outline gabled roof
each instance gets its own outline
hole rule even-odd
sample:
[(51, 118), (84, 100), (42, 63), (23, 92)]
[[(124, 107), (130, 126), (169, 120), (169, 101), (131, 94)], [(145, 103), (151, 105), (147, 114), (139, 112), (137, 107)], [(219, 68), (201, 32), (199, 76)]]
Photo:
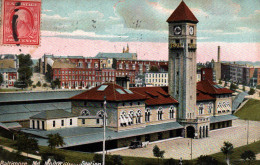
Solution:
[(202, 91), (197, 90), (197, 101), (204, 101), (215, 100), (215, 98), (207, 94), (200, 92)]
[(101, 85), (91, 89), (87, 91), (75, 96), (70, 99), (75, 100), (80, 100), (99, 101), (103, 101), (105, 95), (107, 101), (128, 101), (141, 100), (145, 100), (146, 98), (146, 96), (133, 91), (131, 92), (130, 90), (130, 92), (126, 89), (116, 84), (112, 83), (105, 83)]
[(168, 18), (167, 22), (183, 22), (183, 21), (187, 22), (198, 23), (199, 21), (197, 19), (188, 7), (184, 2), (183, 0), (179, 5), (174, 11), (170, 17)]
[(30, 117), (32, 119), (57, 119), (62, 118), (77, 117), (77, 115), (75, 115), (66, 111), (65, 111), (61, 109), (56, 109), (58, 110), (47, 110), (39, 113), (35, 115)]
[(204, 93), (211, 94), (232, 94), (234, 91), (228, 89), (218, 85), (212, 81), (208, 80), (203, 80), (197, 83), (197, 90), (198, 90)]
[(147, 98), (146, 102), (145, 100), (146, 105), (155, 105), (170, 104), (174, 104), (178, 103), (178, 101), (171, 97), (168, 93), (164, 91), (162, 87), (137, 87), (133, 88), (129, 88), (133, 91), (141, 94), (146, 96)]

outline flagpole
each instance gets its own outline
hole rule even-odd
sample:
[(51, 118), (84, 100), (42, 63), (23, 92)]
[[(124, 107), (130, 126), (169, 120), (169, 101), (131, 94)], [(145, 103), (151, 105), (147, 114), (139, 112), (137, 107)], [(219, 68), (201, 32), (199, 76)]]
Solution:
[(105, 138), (106, 124), (106, 96), (104, 96), (104, 106), (103, 121), (103, 131), (104, 129), (103, 136), (103, 156), (102, 161), (103, 159), (103, 165), (105, 165), (105, 142), (106, 138)]

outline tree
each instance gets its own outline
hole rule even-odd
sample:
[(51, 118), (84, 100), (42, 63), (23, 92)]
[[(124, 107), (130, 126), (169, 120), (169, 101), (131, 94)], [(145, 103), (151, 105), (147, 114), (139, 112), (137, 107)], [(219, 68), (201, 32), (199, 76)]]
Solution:
[(41, 82), (39, 80), (36, 85), (36, 86), (41, 87)]
[(52, 151), (53, 149), (54, 151), (55, 147), (57, 147), (65, 145), (63, 137), (59, 135), (61, 134), (57, 133), (55, 134), (50, 134), (46, 135), (48, 136), (48, 145)]
[[(26, 87), (27, 87), (32, 84), (31, 78), (32, 74), (32, 69), (31, 67), (33, 63), (31, 59), (31, 55), (30, 54), (24, 55), (25, 54), (20, 54), (19, 56), (18, 54), (19, 63), (19, 67), (18, 71), (19, 75), (18, 81), (21, 82), (17, 84), (23, 84), (22, 86), (23, 89), (23, 85)], [(19, 85), (16, 87), (20, 87)]]
[(49, 82), (51, 82), (53, 78), (53, 71), (52, 67), (48, 64), (47, 65), (47, 72), (45, 74), (46, 80)]
[(159, 71), (158, 67), (155, 66), (151, 66), (150, 71), (153, 72), (158, 72)]
[(253, 95), (255, 93), (255, 89), (251, 88), (250, 87), (250, 91), (248, 93), (249, 95)]
[(221, 146), (221, 151), (226, 157), (226, 161), (228, 165), (229, 165), (229, 161), (230, 163), (229, 158), (229, 157), (233, 152), (233, 144), (229, 142), (224, 142), (224, 146), (222, 148)]
[(256, 156), (254, 152), (250, 150), (246, 150), (248, 151), (244, 151), (241, 155), (241, 157), (244, 161), (248, 161), (248, 164), (252, 163), (251, 162), (251, 161), (256, 160)]
[(210, 165), (208, 164), (213, 165), (217, 165), (221, 162), (219, 162), (214, 158), (210, 156), (206, 155), (201, 155), (197, 160), (197, 165)]
[(57, 87), (57, 85), (59, 89), (61, 86), (61, 81), (58, 79), (57, 79), (54, 81), (53, 82), (54, 87)]
[(38, 142), (35, 138), (31, 137), (26, 136), (28, 135), (21, 134), (20, 136), (19, 134), (17, 140), (16, 145), (18, 149), (18, 151), (23, 151), (27, 152), (27, 156), (28, 156), (28, 152), (34, 152), (38, 150), (39, 150)]
[(235, 90), (239, 88), (233, 83), (231, 83), (230, 88), (230, 90), (236, 91)]
[(158, 158), (158, 165), (159, 163), (159, 158), (163, 158), (164, 156), (165, 151), (162, 150), (162, 152), (156, 144), (153, 149), (153, 155)]

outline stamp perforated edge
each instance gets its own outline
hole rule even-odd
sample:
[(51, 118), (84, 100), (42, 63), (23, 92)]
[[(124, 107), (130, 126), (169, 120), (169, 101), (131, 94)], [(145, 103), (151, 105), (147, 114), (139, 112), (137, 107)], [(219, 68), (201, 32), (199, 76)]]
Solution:
[(3, 17), (4, 13), (4, 4), (5, 0), (1, 0), (1, 6), (0, 4), (1, 10), (1, 16), (0, 27), (1, 25), (0, 30), (1, 30), (0, 33), (0, 46), (4, 46), (15, 47), (19, 48), (24, 47), (28, 47), (37, 48), (41, 46), (41, 33), (42, 17), (42, 0), (12, 0), (15, 1), (22, 1), (35, 2), (39, 2), (41, 3), (40, 12), (40, 18), (39, 22), (40, 20), (39, 35), (39, 43), (38, 45), (34, 45), (18, 44), (20, 45), (12, 44), (3, 44), (3, 25), (4, 21)]

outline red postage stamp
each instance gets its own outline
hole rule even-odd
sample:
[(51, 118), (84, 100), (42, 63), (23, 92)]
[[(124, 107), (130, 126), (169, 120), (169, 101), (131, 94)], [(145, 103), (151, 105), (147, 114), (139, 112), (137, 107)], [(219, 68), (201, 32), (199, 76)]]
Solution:
[(2, 38), (2, 44), (7, 45), (14, 45), (12, 44), (21, 45), (39, 45), (40, 39), (40, 25), (41, 19), (40, 21), (41, 7), (41, 1), (39, 0), (31, 0), (29, 1), (25, 0), (21, 1), (15, 0), (3, 0), (2, 7), (2, 32), (3, 34), (1, 40)]

